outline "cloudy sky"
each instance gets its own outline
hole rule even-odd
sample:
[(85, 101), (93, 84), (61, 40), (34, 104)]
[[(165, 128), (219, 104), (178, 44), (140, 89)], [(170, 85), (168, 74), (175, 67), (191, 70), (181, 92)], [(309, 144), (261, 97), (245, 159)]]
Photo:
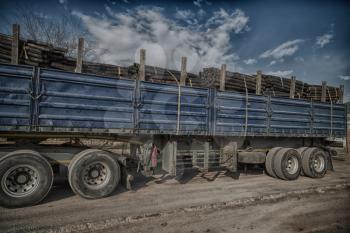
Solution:
[(198, 72), (202, 67), (214, 66), (218, 67), (225, 62), (229, 70), (251, 74), (260, 69), (265, 73), (269, 73), (289, 77), (293, 75), (299, 79), (310, 83), (319, 84), (323, 79), (331, 85), (346, 84), (346, 94), (350, 94), (350, 3), (343, 1), (324, 1), (320, 0), (298, 1), (261, 1), (257, 0), (227, 1), (200, 0), (184, 1), (161, 1), (111, 0), (90, 1), (76, 0), (25, 0), (21, 1), (0, 2), (0, 28), (2, 33), (9, 33), (9, 26), (14, 20), (10, 14), (23, 4), (29, 4), (36, 14), (47, 19), (56, 19), (70, 14), (75, 21), (81, 22), (81, 30), (86, 30), (90, 39), (95, 42), (95, 57), (101, 62), (115, 64), (128, 65), (138, 59), (138, 50), (144, 47), (147, 51), (147, 64), (178, 69), (182, 55), (188, 57), (188, 67), (191, 72)]

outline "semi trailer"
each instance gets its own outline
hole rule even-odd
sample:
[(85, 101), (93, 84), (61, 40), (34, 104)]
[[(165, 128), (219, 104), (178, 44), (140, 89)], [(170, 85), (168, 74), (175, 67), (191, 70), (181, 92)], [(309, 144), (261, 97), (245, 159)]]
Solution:
[[(345, 106), (341, 104), (318, 102), (229, 91), (220, 91), (213, 88), (197, 88), (186, 86), (155, 83), (133, 79), (114, 78), (55, 70), (29, 66), (4, 64), (0, 63), (0, 136), (3, 142), (0, 146), (0, 205), (7, 207), (18, 207), (36, 204), (45, 198), (52, 186), (55, 175), (62, 174), (67, 176), (71, 189), (83, 198), (92, 199), (108, 196), (122, 182), (128, 182), (128, 163), (135, 160), (138, 165), (136, 169), (145, 175), (149, 175), (149, 163), (151, 150), (155, 147), (160, 151), (161, 170), (175, 177), (187, 168), (196, 167), (205, 171), (215, 167), (222, 166), (234, 173), (240, 164), (262, 164), (270, 176), (285, 180), (296, 180), (301, 174), (313, 178), (320, 178), (324, 176), (330, 164), (332, 151), (330, 147), (340, 138), (346, 138), (346, 119)], [(73, 143), (60, 145), (47, 143), (48, 139), (56, 138), (82, 139), (86, 138), (119, 141), (129, 143), (129, 152), (127, 156), (99, 148)]]

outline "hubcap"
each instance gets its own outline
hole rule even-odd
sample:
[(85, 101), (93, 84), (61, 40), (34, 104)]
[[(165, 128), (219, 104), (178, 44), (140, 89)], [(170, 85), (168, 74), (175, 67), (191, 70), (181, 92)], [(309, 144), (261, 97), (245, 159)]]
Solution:
[(91, 186), (97, 186), (102, 185), (108, 182), (110, 178), (110, 172), (109, 168), (105, 163), (101, 162), (95, 162), (86, 166), (84, 170), (83, 171), (83, 180), (86, 185)]
[(318, 172), (322, 172), (325, 166), (325, 161), (323, 156), (319, 155), (315, 155), (313, 162), (313, 166), (315, 171)]
[(297, 172), (298, 168), (298, 162), (297, 157), (296, 159), (293, 155), (293, 157), (289, 157), (286, 164), (286, 169), (289, 174), (295, 174)]
[(4, 192), (8, 195), (12, 197), (24, 197), (29, 195), (36, 190), (40, 182), (40, 178), (39, 173), (36, 168), (30, 165), (24, 164), (21, 165), (17, 165), (7, 170), (1, 180), (1, 187)]

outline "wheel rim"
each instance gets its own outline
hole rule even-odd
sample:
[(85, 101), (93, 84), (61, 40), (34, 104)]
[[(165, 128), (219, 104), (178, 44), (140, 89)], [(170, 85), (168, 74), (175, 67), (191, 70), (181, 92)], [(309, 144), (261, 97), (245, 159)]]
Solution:
[(40, 178), (39, 173), (37, 169), (30, 165), (24, 164), (20, 164), (22, 165), (17, 165), (8, 169), (4, 175), (1, 180), (1, 186), (3, 191), (8, 195), (12, 197), (24, 197), (28, 196), (34, 192), (38, 187), (40, 182)]
[(88, 164), (83, 171), (83, 178), (84, 184), (93, 187), (103, 186), (104, 184), (108, 183), (109, 180), (111, 175), (111, 171), (107, 164), (102, 162), (95, 162)]
[(295, 174), (298, 170), (299, 165), (298, 163), (298, 159), (296, 157), (292, 156), (288, 158), (286, 162), (286, 169), (289, 174)]
[(325, 160), (323, 156), (319, 155), (316, 154), (313, 160), (313, 164), (312, 164), (314, 168), (315, 171), (320, 173), (321, 172), (324, 170), (325, 164)]

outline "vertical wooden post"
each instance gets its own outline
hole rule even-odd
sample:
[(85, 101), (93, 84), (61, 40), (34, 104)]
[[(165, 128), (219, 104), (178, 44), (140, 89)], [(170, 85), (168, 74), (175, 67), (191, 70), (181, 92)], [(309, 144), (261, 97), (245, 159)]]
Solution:
[(81, 73), (82, 71), (83, 54), (84, 50), (84, 38), (79, 38), (78, 43), (78, 52), (77, 56), (76, 67), (75, 72), (77, 73)]
[(144, 49), (140, 49), (140, 60), (139, 75), (139, 80), (141, 81), (145, 81), (145, 66), (146, 54), (146, 50)]
[(19, 24), (13, 24), (12, 27), (12, 42), (11, 59), (11, 63), (14, 64), (18, 64), (19, 62), (19, 42), (20, 32), (20, 28)]
[(340, 89), (339, 102), (341, 104), (343, 104), (344, 88), (344, 85), (342, 85), (344, 84), (340, 85)]
[(187, 59), (186, 57), (182, 57), (181, 60), (181, 72), (180, 81), (180, 85), (184, 86), (186, 83), (187, 74), (186, 69), (187, 63)]
[(295, 95), (295, 91), (296, 77), (294, 76), (291, 77), (290, 88), (290, 94), (289, 98), (294, 99)]
[(226, 64), (222, 64), (220, 74), (220, 91), (225, 91), (225, 87), (226, 75)]
[(327, 86), (327, 82), (326, 81), (322, 81), (322, 87), (321, 98), (321, 102), (326, 102), (326, 96)]
[(262, 71), (258, 70), (257, 72), (256, 79), (256, 95), (261, 95), (261, 89), (262, 75)]

